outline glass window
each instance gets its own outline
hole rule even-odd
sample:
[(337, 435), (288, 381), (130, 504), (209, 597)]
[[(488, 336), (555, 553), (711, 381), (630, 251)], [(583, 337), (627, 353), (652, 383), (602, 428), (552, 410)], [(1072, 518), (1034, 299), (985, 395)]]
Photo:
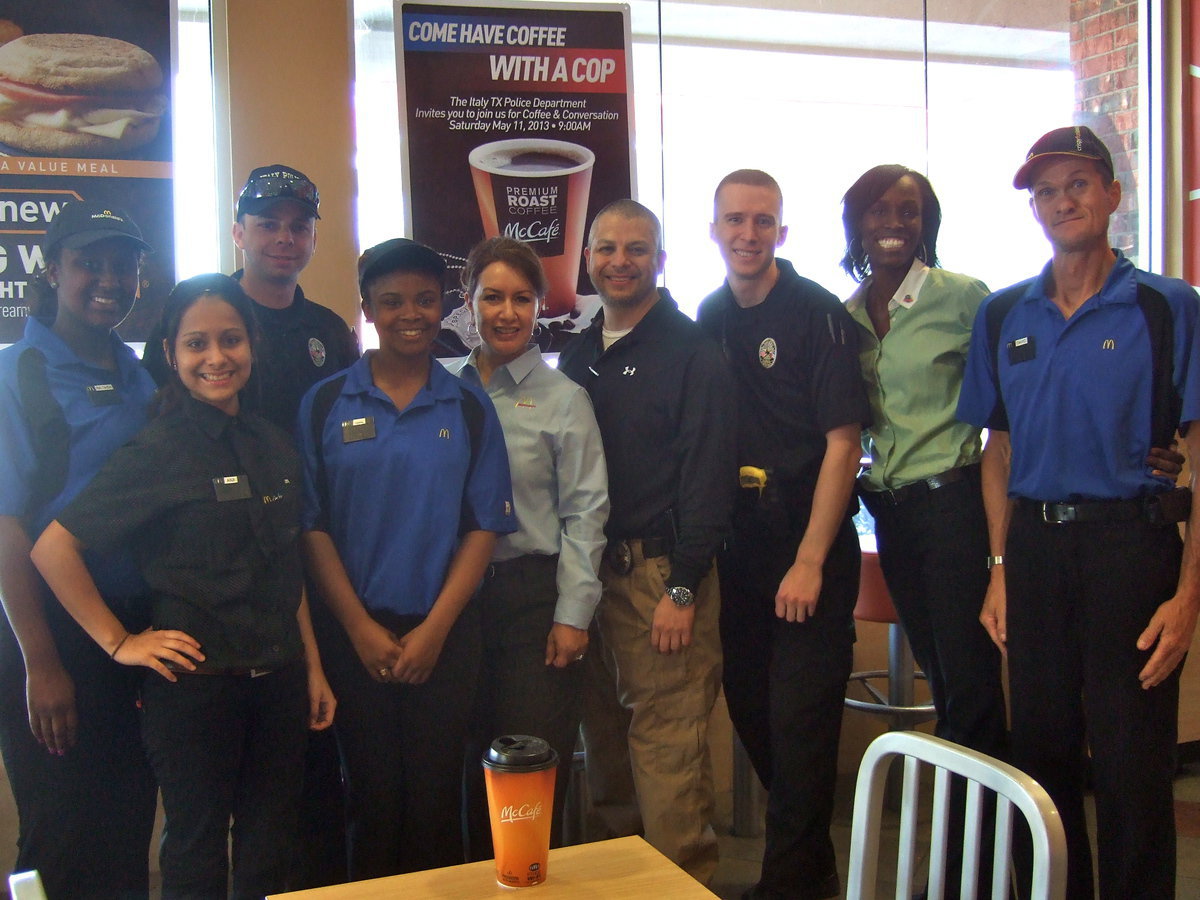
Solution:
[(220, 269), (220, 235), (228, 225), (228, 218), (218, 206), (216, 184), (216, 152), (213, 115), (202, 115), (200, 111), (214, 109), (209, 0), (178, 0), (178, 66), (173, 86), (174, 114), (176, 263), (178, 279)]
[[(1011, 177), (1031, 142), (1043, 132), (1078, 117), (1076, 101), (1088, 93), (1082, 75), (1096, 66), (1085, 55), (1104, 45), (1072, 40), (1068, 0), (1001, 5), (975, 0), (929, 3), (929, 21), (922, 19), (923, 2), (802, 0), (784, 5), (768, 1), (727, 4), (632, 0), (638, 198), (663, 216), (668, 263), (664, 281), (687, 311), (723, 280), (723, 264), (708, 235), (713, 189), (722, 175), (741, 166), (770, 171), (783, 186), (789, 236), (782, 252), (804, 273), (845, 297), (854, 286), (837, 265), (845, 248), (840, 219), (840, 197), (859, 174), (877, 163), (899, 162), (928, 173), (945, 209), (940, 254), (945, 267), (975, 275), (996, 288), (1029, 276), (1050, 256), (1044, 239), (1029, 213), (1026, 195), (1011, 188)], [(400, 179), (391, 1), (355, 0), (360, 237), (365, 245), (392, 235), (396, 226)], [(1103, 99), (1083, 113), (1107, 117)]]

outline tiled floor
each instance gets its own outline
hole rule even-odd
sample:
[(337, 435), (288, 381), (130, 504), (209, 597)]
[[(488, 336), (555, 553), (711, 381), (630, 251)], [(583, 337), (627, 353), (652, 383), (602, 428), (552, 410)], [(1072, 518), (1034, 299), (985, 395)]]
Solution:
[[(1177, 853), (1178, 867), (1176, 900), (1195, 900), (1200, 897), (1200, 763), (1192, 763), (1182, 768), (1175, 786), (1178, 836)], [(711, 888), (719, 897), (734, 900), (757, 880), (763, 847), (762, 838), (736, 837), (729, 833), (732, 799), (728, 794), (720, 798), (718, 813), (721, 820), (719, 832), (721, 859)], [(848, 862), (852, 814), (853, 777), (844, 776), (839, 779), (833, 830), (833, 838), (838, 855), (839, 869), (844, 881)], [(885, 814), (885, 829), (894, 832), (896, 825), (896, 814)]]

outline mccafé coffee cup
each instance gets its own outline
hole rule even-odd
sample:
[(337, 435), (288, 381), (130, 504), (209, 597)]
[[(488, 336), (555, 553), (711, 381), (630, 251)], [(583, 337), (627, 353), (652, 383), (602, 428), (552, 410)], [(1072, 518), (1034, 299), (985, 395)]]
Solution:
[(527, 242), (540, 257), (549, 282), (544, 315), (552, 317), (570, 313), (575, 308), (580, 263), (592, 172), (595, 156), (589, 148), (569, 142), (536, 138), (518, 138), (479, 145), (468, 156), (485, 237), (505, 236)]
[(526, 735), (507, 735), (494, 740), (482, 760), (488, 799), (497, 881), (504, 886), (521, 887), (539, 884), (546, 879), (555, 784), (558, 755), (544, 739)]

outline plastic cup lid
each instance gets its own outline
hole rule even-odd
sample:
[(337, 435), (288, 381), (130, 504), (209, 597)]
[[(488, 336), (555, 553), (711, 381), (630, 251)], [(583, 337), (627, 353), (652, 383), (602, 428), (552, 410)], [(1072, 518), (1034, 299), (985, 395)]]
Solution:
[(493, 741), (484, 756), (482, 762), (487, 768), (504, 771), (524, 771), (544, 769), (557, 765), (558, 759), (557, 754), (544, 739), (528, 735), (507, 735), (499, 737)]

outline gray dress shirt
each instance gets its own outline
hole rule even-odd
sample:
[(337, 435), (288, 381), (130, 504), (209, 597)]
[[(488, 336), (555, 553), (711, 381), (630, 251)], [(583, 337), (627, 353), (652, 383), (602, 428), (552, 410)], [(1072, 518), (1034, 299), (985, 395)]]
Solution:
[[(523, 355), (495, 371), (485, 389), (496, 407), (507, 445), (518, 531), (499, 537), (493, 559), (500, 562), (524, 555), (559, 555), (557, 574), (558, 597), (554, 622), (587, 629), (602, 592), (597, 570), (606, 541), (603, 532), (609, 510), (606, 463), (599, 431), (587, 391), (545, 363), (537, 346), (531, 346)], [(448, 368), (452, 373), (481, 385), (475, 349), (466, 359), (454, 362)]]

